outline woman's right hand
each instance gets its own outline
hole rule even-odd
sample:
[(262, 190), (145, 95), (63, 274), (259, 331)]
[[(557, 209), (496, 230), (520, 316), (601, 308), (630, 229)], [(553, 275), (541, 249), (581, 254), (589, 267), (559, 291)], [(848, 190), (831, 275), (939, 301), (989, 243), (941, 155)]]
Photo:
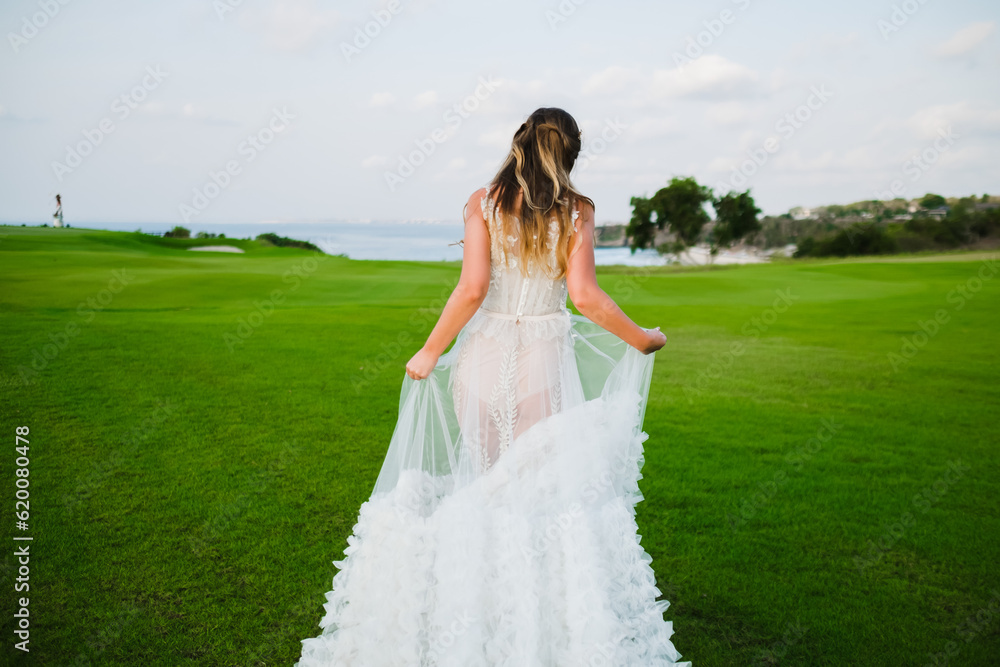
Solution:
[(647, 341), (645, 347), (641, 351), (647, 355), (655, 352), (665, 346), (667, 338), (661, 331), (659, 327), (654, 327), (656, 328), (646, 330), (647, 336)]

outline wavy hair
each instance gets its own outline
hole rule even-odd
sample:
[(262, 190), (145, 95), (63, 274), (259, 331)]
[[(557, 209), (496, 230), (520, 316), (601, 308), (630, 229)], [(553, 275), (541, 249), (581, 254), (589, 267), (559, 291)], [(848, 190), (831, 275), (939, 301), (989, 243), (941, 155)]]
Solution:
[[(565, 276), (573, 230), (571, 212), (580, 200), (594, 206), (593, 201), (576, 190), (570, 179), (570, 173), (581, 150), (581, 131), (570, 113), (558, 108), (540, 108), (533, 112), (514, 134), (510, 152), (490, 184), (487, 196), (495, 197), (499, 222), (502, 228), (501, 241), (505, 257), (509, 257), (513, 249), (508, 238), (509, 232), (516, 231), (517, 255), (521, 256), (520, 269), (526, 275), (530, 265), (542, 267), (547, 274), (552, 274), (546, 257), (554, 248), (557, 265), (555, 279)], [(557, 220), (557, 234), (549, 230), (552, 219)], [(518, 208), (517, 201), (520, 194), (522, 199)]]

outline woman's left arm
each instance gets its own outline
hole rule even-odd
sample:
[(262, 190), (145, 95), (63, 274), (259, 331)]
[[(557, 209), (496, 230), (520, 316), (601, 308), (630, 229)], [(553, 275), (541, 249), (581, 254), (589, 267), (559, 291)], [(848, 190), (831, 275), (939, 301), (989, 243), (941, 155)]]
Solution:
[(406, 364), (406, 372), (409, 377), (418, 380), (426, 378), (434, 368), (439, 357), (476, 312), (484, 300), (489, 287), (490, 271), (490, 247), (488, 230), (481, 209), (481, 198), (487, 194), (484, 187), (473, 194), (466, 205), (466, 213), (462, 268), (459, 281), (449, 298), (436, 324), (424, 345)]

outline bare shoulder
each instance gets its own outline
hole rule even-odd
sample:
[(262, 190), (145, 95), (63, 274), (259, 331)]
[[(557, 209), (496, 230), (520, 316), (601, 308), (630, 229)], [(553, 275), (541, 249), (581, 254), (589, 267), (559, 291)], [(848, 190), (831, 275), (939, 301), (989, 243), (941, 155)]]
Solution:
[(577, 210), (579, 219), (583, 226), (593, 226), (595, 218), (595, 210), (594, 205), (590, 201), (583, 199), (578, 199), (575, 203), (575, 209)]
[(467, 221), (474, 218), (482, 219), (483, 215), (482, 210), (482, 203), (484, 198), (488, 196), (488, 188), (484, 187), (474, 191), (467, 201), (464, 210), (464, 219)]

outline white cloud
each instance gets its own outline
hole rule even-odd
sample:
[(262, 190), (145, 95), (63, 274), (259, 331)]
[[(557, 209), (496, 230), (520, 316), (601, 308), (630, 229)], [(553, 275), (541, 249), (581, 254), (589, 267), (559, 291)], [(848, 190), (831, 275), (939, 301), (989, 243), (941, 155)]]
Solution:
[[(720, 55), (708, 54), (677, 68), (647, 71), (637, 68), (618, 66), (607, 67), (588, 77), (582, 84), (580, 90), (586, 95), (594, 97), (616, 96), (616, 101), (634, 107), (642, 106), (652, 101), (667, 98), (690, 98), (710, 100), (722, 100), (748, 96), (765, 89), (757, 72), (741, 64), (731, 61)], [(787, 77), (779, 72), (772, 77), (771, 88), (784, 86)]]
[(265, 45), (280, 51), (302, 51), (308, 49), (319, 37), (339, 24), (340, 17), (337, 11), (324, 9), (317, 6), (316, 0), (283, 0), (278, 2), (268, 3), (262, 8), (247, 7), (240, 12), (240, 25), (245, 28), (262, 36)]
[(711, 159), (705, 168), (708, 172), (729, 172), (738, 166), (739, 160), (731, 156), (721, 156)]
[(790, 57), (797, 59), (814, 56), (820, 56), (824, 57), (856, 52), (863, 44), (862, 36), (857, 30), (844, 34), (828, 33), (795, 43), (790, 48), (789, 53)]
[(749, 106), (741, 102), (729, 101), (710, 105), (705, 112), (705, 116), (711, 124), (718, 126), (728, 126), (741, 124), (747, 122), (751, 116)]
[(798, 172), (810, 171), (814, 172), (828, 170), (835, 167), (835, 152), (831, 149), (827, 149), (819, 155), (812, 157), (804, 157), (799, 149), (792, 149), (785, 151), (781, 151), (773, 157), (775, 168)]
[(975, 48), (994, 32), (996, 25), (994, 21), (986, 21), (973, 23), (957, 31), (949, 38), (935, 47), (934, 54), (941, 57), (950, 57), (964, 55)]
[(922, 139), (932, 139), (938, 136), (939, 131), (952, 127), (958, 135), (969, 135), (1000, 131), (1000, 108), (987, 108), (980, 106), (974, 106), (967, 101), (963, 101), (952, 104), (937, 105), (921, 109), (913, 114), (905, 123)]
[(510, 148), (512, 139), (516, 130), (520, 125), (522, 121), (518, 120), (506, 123), (497, 124), (479, 136), (476, 144), (502, 150), (506, 150)]
[(635, 87), (640, 83), (642, 76), (637, 70), (620, 66), (610, 66), (590, 76), (583, 84), (581, 89), (584, 94), (591, 95), (601, 95), (618, 94)]
[(396, 99), (392, 93), (386, 92), (373, 93), (369, 101), (368, 106), (374, 108), (382, 108), (391, 106), (395, 103)]
[(366, 169), (379, 168), (387, 166), (390, 162), (389, 158), (379, 155), (372, 155), (362, 161), (361, 166)]
[(875, 171), (889, 167), (898, 167), (898, 163), (888, 159), (884, 151), (875, 149), (869, 145), (862, 145), (846, 150), (837, 160), (837, 165), (842, 169), (858, 173), (869, 171)]
[(414, 99), (412, 105), (413, 109), (418, 110), (437, 105), (439, 100), (438, 94), (432, 90), (430, 91), (426, 91), (417, 95)]
[(955, 169), (962, 169), (977, 168), (985, 170), (995, 169), (996, 165), (995, 153), (991, 150), (982, 146), (971, 145), (952, 149), (940, 155), (939, 163)]
[[(646, 117), (630, 122), (624, 132), (630, 140), (655, 138), (679, 132), (684, 128), (676, 117)], [(600, 136), (599, 132), (594, 135)]]
[(760, 77), (754, 70), (715, 54), (708, 54), (682, 67), (654, 72), (650, 84), (654, 94), (663, 97), (691, 97), (707, 99), (722, 99), (749, 95), (757, 90)]
[[(830, 147), (817, 154), (805, 156), (800, 148), (783, 148), (769, 158), (768, 162), (759, 170), (763, 172), (773, 169), (777, 171), (813, 172), (835, 173), (848, 172), (853, 174), (896, 168), (901, 160), (889, 160), (883, 151), (874, 149), (870, 146), (857, 146), (840, 153)], [(707, 164), (706, 171), (714, 173), (729, 173), (751, 159), (745, 150), (740, 154), (716, 157)]]
[(237, 118), (218, 115), (208, 110), (205, 106), (187, 102), (179, 106), (172, 104), (167, 104), (158, 100), (154, 100), (143, 103), (137, 107), (136, 112), (151, 117), (164, 120), (179, 120), (185, 122), (199, 124), (235, 126), (241, 125), (241, 121)]

